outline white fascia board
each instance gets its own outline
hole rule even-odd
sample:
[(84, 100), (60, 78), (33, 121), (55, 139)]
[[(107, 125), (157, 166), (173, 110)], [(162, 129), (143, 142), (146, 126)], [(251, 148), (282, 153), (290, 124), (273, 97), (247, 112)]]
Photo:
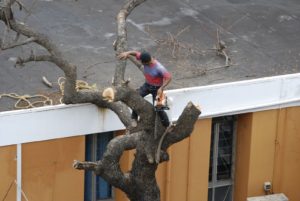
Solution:
[(87, 134), (98, 133), (108, 131), (123, 129), (124, 127), (115, 114), (109, 110), (105, 109), (100, 109), (92, 104), (76, 104), (74, 105), (60, 105), (14, 111), (4, 112), (0, 113), (0, 146), (46, 140)]
[[(251, 80), (205, 86), (172, 90), (166, 92), (168, 97), (170, 109), (167, 112), (172, 121), (176, 121), (189, 101), (201, 107), (202, 113), (199, 118), (206, 118), (266, 110), (300, 105), (300, 73), (280, 76), (270, 77)], [(111, 111), (107, 109), (100, 109), (94, 105), (90, 104), (77, 104), (75, 105), (59, 105), (30, 109), (4, 112), (0, 113), (0, 146), (53, 139), (118, 130), (125, 128), (116, 115)], [(152, 97), (146, 97), (150, 101)]]
[(195, 104), (199, 105), (202, 111), (200, 118), (214, 117), (235, 114), (273, 109), (300, 105), (300, 74), (291, 74), (282, 76), (270, 77), (251, 80), (219, 84), (207, 86), (173, 90), (167, 92), (168, 96), (171, 100), (171, 109), (169, 113), (174, 121), (177, 119), (188, 101), (191, 101)]

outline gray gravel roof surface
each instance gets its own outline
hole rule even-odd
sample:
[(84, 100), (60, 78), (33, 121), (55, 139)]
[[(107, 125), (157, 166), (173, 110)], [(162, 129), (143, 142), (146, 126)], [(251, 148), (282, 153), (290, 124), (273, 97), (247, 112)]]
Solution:
[[(205, 85), (299, 72), (300, 66), (300, 2), (296, 0), (214, 0), (148, 0), (147, 2), (135, 9), (128, 19), (128, 42), (130, 49), (150, 51), (173, 74), (173, 80), (168, 88), (170, 89)], [(31, 13), (25, 23), (46, 34), (60, 47), (67, 59), (78, 66), (78, 77), (92, 84), (96, 83), (99, 88), (109, 86), (114, 73), (115, 61), (115, 54), (112, 47), (112, 43), (116, 38), (116, 16), (123, 1), (117, 0), (34, 0), (25, 0), (24, 3), (28, 8), (33, 7)], [(15, 49), (0, 52), (0, 93), (36, 94), (40, 93), (47, 94), (58, 91), (57, 79), (64, 74), (60, 69), (49, 63), (29, 63), (22, 67), (14, 67), (14, 57), (27, 55), (31, 52), (43, 52), (43, 48), (33, 45)], [(225, 67), (225, 58), (216, 55), (214, 48), (217, 41), (217, 28), (221, 39), (226, 43), (226, 51), (230, 56), (232, 64), (230, 67)], [(143, 83), (144, 77), (130, 62), (126, 71), (126, 77), (131, 79), (132, 86), (137, 87)], [(0, 101), (0, 111), (13, 109), (13, 101), (2, 97)], [(43, 75), (55, 85), (50, 89), (41, 82)], [(15, 16), (19, 19), (25, 19), (26, 13), (19, 13)], [(0, 24), (0, 32), (2, 38), (5, 31), (4, 24)]]

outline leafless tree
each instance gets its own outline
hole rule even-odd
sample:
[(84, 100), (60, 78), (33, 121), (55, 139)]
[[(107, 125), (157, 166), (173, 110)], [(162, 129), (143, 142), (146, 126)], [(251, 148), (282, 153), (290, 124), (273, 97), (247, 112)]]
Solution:
[[(28, 62), (50, 62), (54, 64), (64, 72), (66, 78), (64, 89), (63, 101), (65, 104), (88, 103), (92, 103), (102, 108), (109, 108), (117, 114), (126, 128), (127, 134), (116, 137), (110, 141), (104, 154), (102, 160), (95, 162), (83, 162), (75, 161), (74, 167), (80, 170), (93, 171), (112, 185), (124, 191), (131, 201), (160, 201), (160, 191), (155, 178), (155, 173), (159, 164), (169, 159), (166, 150), (172, 145), (188, 137), (192, 131), (194, 124), (200, 114), (200, 109), (191, 103), (187, 104), (179, 118), (174, 124), (166, 129), (160, 122), (155, 130), (155, 111), (153, 105), (145, 100), (133, 89), (128, 86), (128, 82), (124, 81), (124, 75), (126, 67), (126, 61), (118, 60), (117, 62), (112, 86), (102, 91), (88, 90), (76, 90), (76, 81), (77, 77), (76, 66), (65, 59), (61, 52), (54, 43), (45, 35), (34, 30), (23, 23), (17, 21), (14, 17), (12, 7), (17, 5), (22, 8), (22, 4), (16, 0), (2, 0), (0, 10), (0, 18), (5, 24), (7, 28), (16, 32), (18, 37), (12, 43), (4, 44), (2, 38), (0, 44), (2, 50), (34, 43), (42, 47), (46, 50), (47, 54), (36, 55), (32, 52), (27, 58), (17, 59), (16, 64), (24, 64)], [(146, 0), (130, 0), (125, 3), (118, 14), (117, 19), (118, 28), (117, 31), (117, 39), (115, 43), (115, 49), (117, 54), (127, 50), (126, 18), (134, 9)], [(132, 169), (128, 172), (122, 172), (119, 163), (123, 151), (136, 149), (136, 153), (132, 165)], [(132, 120), (129, 108), (137, 112), (140, 117), (138, 122)], [(153, 136), (156, 129), (157, 138)]]

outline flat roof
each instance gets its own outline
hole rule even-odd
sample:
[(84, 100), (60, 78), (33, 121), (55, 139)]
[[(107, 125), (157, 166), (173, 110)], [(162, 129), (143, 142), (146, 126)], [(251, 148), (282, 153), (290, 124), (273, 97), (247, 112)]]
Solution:
[[(299, 72), (300, 66), (300, 5), (298, 0), (272, 0), (222, 0), (218, 1), (200, 0), (156, 0), (148, 1), (135, 9), (128, 19), (128, 44), (130, 49), (145, 49), (151, 52), (159, 61), (166, 66), (173, 75), (173, 80), (168, 89), (175, 89), (258, 78)], [(64, 0), (60, 1), (42, 0), (35, 3), (30, 16), (26, 22), (31, 26), (49, 35), (62, 50), (67, 59), (78, 66), (78, 78), (85, 80), (92, 84), (96, 83), (99, 88), (109, 86), (114, 73), (115, 59), (112, 44), (115, 39), (116, 26), (115, 17), (121, 6), (119, 1), (103, 0), (72, 1)], [(57, 79), (64, 74), (54, 65), (47, 63), (30, 63), (23, 67), (14, 67), (12, 60), (17, 56), (29, 54), (31, 49), (36, 52), (42, 51), (40, 47), (30, 45), (29, 47), (19, 48), (15, 51), (1, 51), (0, 56), (1, 69), (0, 74), (0, 93), (37, 94), (50, 94), (58, 91)], [(217, 28), (220, 32), (220, 37), (225, 43), (233, 65), (224, 69), (225, 59), (216, 55), (213, 49), (216, 43)], [(143, 75), (130, 63), (126, 71), (126, 78), (131, 78), (132, 87), (137, 87), (143, 83)], [(13, 109), (14, 101), (3, 97), (0, 101), (0, 112)], [(41, 82), (44, 75), (53, 84), (53, 88), (49, 88)], [(26, 14), (16, 14), (17, 18), (23, 19)], [(26, 1), (26, 5), (30, 7), (30, 1)], [(0, 29), (5, 30), (2, 23)]]

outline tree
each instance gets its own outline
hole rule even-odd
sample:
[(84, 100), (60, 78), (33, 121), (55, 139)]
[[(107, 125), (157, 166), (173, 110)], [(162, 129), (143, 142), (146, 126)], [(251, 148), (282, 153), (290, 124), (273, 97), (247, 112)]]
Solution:
[[(199, 108), (191, 103), (188, 103), (176, 123), (166, 128), (158, 121), (155, 127), (155, 111), (153, 105), (145, 100), (133, 89), (128, 86), (128, 81), (123, 80), (126, 67), (126, 61), (118, 60), (116, 65), (113, 84), (109, 87), (102, 91), (92, 90), (76, 90), (76, 78), (77, 80), (76, 66), (67, 61), (55, 44), (45, 35), (34, 30), (23, 23), (17, 21), (14, 17), (12, 6), (17, 5), (22, 9), (22, 4), (16, 0), (2, 0), (0, 12), (0, 18), (5, 24), (10, 29), (17, 33), (17, 40), (9, 44), (0, 43), (2, 51), (3, 50), (34, 43), (46, 49), (47, 54), (36, 55), (32, 53), (26, 58), (18, 58), (16, 64), (22, 65), (28, 62), (50, 62), (54, 64), (64, 72), (66, 79), (64, 86), (63, 102), (67, 104), (88, 103), (92, 103), (102, 108), (108, 108), (116, 113), (126, 128), (126, 135), (116, 137), (110, 141), (104, 154), (102, 160), (95, 162), (81, 162), (77, 161), (73, 164), (76, 169), (93, 171), (112, 185), (124, 191), (131, 201), (160, 201), (160, 192), (155, 177), (155, 173), (159, 164), (169, 159), (168, 155), (166, 151), (171, 145), (180, 141), (189, 136), (193, 129), (194, 124), (197, 120), (201, 112)], [(126, 18), (134, 9), (147, 0), (130, 0), (125, 3), (118, 14), (117, 19), (117, 39), (114, 44), (115, 49), (117, 54), (127, 50), (127, 45)], [(121, 171), (119, 163), (123, 151), (136, 149), (135, 157), (130, 171), (125, 173)], [(129, 108), (137, 112), (140, 117), (139, 121), (132, 120)]]

